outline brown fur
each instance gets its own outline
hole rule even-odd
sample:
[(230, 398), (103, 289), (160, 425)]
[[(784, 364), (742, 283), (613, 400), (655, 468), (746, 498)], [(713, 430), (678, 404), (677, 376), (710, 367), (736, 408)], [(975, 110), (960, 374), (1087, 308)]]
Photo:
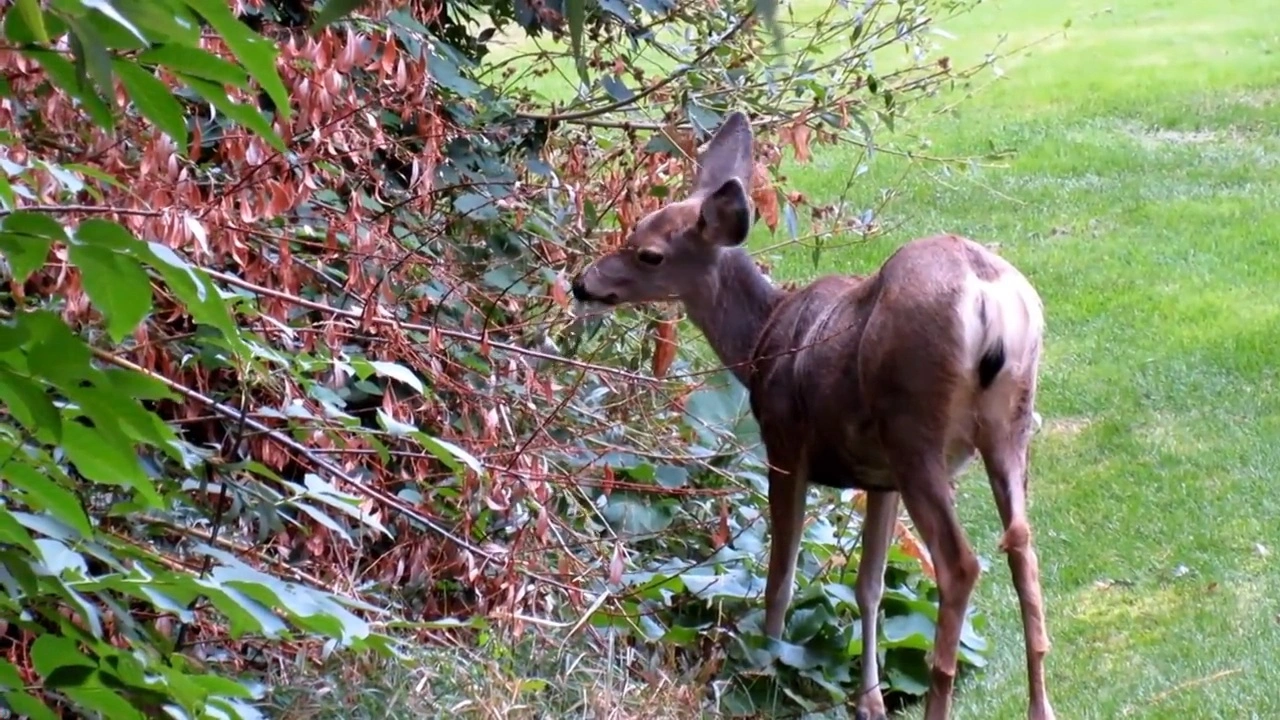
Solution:
[(1036, 559), (1026, 514), (1026, 468), (1043, 324), (1038, 295), (1011, 264), (975, 242), (949, 234), (907, 242), (870, 277), (827, 276), (789, 292), (775, 287), (740, 247), (750, 226), (751, 132), (744, 115), (733, 113), (703, 152), (693, 195), (643, 218), (622, 248), (595, 261), (572, 283), (575, 297), (614, 304), (679, 299), (721, 359), (749, 389), (752, 411), (760, 426), (770, 465), (769, 507), (772, 536), (766, 598), (766, 634), (779, 637), (791, 596), (808, 484), (861, 489), (869, 492), (856, 594), (862, 617), (863, 686), (856, 717), (874, 720), (885, 718), (876, 664), (877, 610), (883, 591), (885, 561), (901, 499), (934, 559), (941, 599), (925, 718), (935, 720), (949, 717), (961, 625), (980, 568), (954, 512), (952, 480), (976, 452), (983, 460), (1006, 532), (1003, 541), (1022, 608), (1028, 663), (1030, 719), (1053, 720), (1044, 682), (1043, 658), (1048, 648)]

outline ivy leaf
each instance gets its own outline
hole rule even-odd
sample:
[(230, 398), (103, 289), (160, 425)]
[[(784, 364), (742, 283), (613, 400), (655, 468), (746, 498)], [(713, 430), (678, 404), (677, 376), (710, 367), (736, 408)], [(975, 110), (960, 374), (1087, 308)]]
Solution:
[(152, 302), (150, 282), (145, 272), (135, 259), (106, 248), (77, 242), (70, 245), (70, 260), (81, 269), (81, 281), (92, 302), (99, 307), (107, 318), (107, 329), (115, 342), (122, 342), (141, 322), (151, 309)]
[(890, 615), (885, 617), (881, 627), (881, 633), (884, 639), (884, 646), (888, 648), (897, 648), (906, 647), (924, 650), (929, 650), (932, 646), (936, 630), (936, 624), (925, 615), (915, 612), (902, 615)]
[(120, 78), (132, 101), (143, 115), (174, 140), (180, 154), (186, 155), (188, 138), (187, 127), (182, 108), (169, 88), (150, 72), (134, 62), (126, 60), (117, 60), (114, 64), (116, 73)]
[(317, 34), (326, 26), (350, 14), (364, 5), (367, 0), (326, 0), (323, 6), (315, 16), (311, 30), (311, 34)]
[(275, 44), (253, 31), (233, 14), (226, 0), (184, 0), (187, 4), (206, 19), (219, 33), (240, 62), (257, 81), (271, 98), (282, 119), (287, 119), (291, 116), (290, 97), (276, 68), (278, 49)]

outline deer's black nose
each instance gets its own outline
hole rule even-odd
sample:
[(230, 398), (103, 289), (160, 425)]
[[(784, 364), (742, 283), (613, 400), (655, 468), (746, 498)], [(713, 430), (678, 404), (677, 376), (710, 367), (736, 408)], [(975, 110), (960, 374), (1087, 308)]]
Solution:
[(586, 302), (594, 299), (586, 289), (580, 277), (573, 278), (571, 285), (571, 291), (573, 296), (576, 300)]

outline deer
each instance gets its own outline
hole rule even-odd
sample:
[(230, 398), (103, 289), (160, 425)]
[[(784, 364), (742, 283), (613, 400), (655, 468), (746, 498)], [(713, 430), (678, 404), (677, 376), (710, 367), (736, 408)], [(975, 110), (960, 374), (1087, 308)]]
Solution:
[(947, 233), (905, 242), (870, 276), (827, 275), (792, 290), (777, 287), (742, 247), (755, 220), (751, 195), (755, 140), (746, 114), (732, 111), (697, 156), (690, 192), (638, 219), (617, 248), (593, 260), (569, 282), (574, 300), (608, 310), (626, 304), (678, 302), (726, 367), (745, 386), (767, 458), (770, 543), (766, 577), (764, 636), (779, 641), (792, 596), (809, 486), (863, 490), (866, 500), (855, 594), (862, 629), (861, 688), (854, 715), (860, 720), (887, 720), (877, 661), (878, 618), (889, 549), (901, 502), (934, 563), (939, 605), (924, 714), (925, 720), (945, 720), (951, 713), (962, 624), (981, 569), (955, 511), (956, 478), (975, 456), (981, 457), (1003, 528), (999, 547), (1006, 556), (1019, 602), (1024, 633), (1030, 720), (1055, 720), (1046, 689), (1044, 665), (1049, 646), (1037, 559), (1027, 513), (1029, 449), (1045, 323), (1042, 299), (1024, 275), (1008, 261), (975, 240)]

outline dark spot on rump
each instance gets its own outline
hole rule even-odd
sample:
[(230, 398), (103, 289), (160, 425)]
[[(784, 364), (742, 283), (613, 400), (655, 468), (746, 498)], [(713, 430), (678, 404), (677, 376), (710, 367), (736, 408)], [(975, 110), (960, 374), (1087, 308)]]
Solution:
[(998, 340), (981, 358), (978, 365), (978, 376), (979, 384), (982, 389), (989, 388), (998, 374), (1004, 367), (1006, 360), (1005, 348), (1002, 340)]

